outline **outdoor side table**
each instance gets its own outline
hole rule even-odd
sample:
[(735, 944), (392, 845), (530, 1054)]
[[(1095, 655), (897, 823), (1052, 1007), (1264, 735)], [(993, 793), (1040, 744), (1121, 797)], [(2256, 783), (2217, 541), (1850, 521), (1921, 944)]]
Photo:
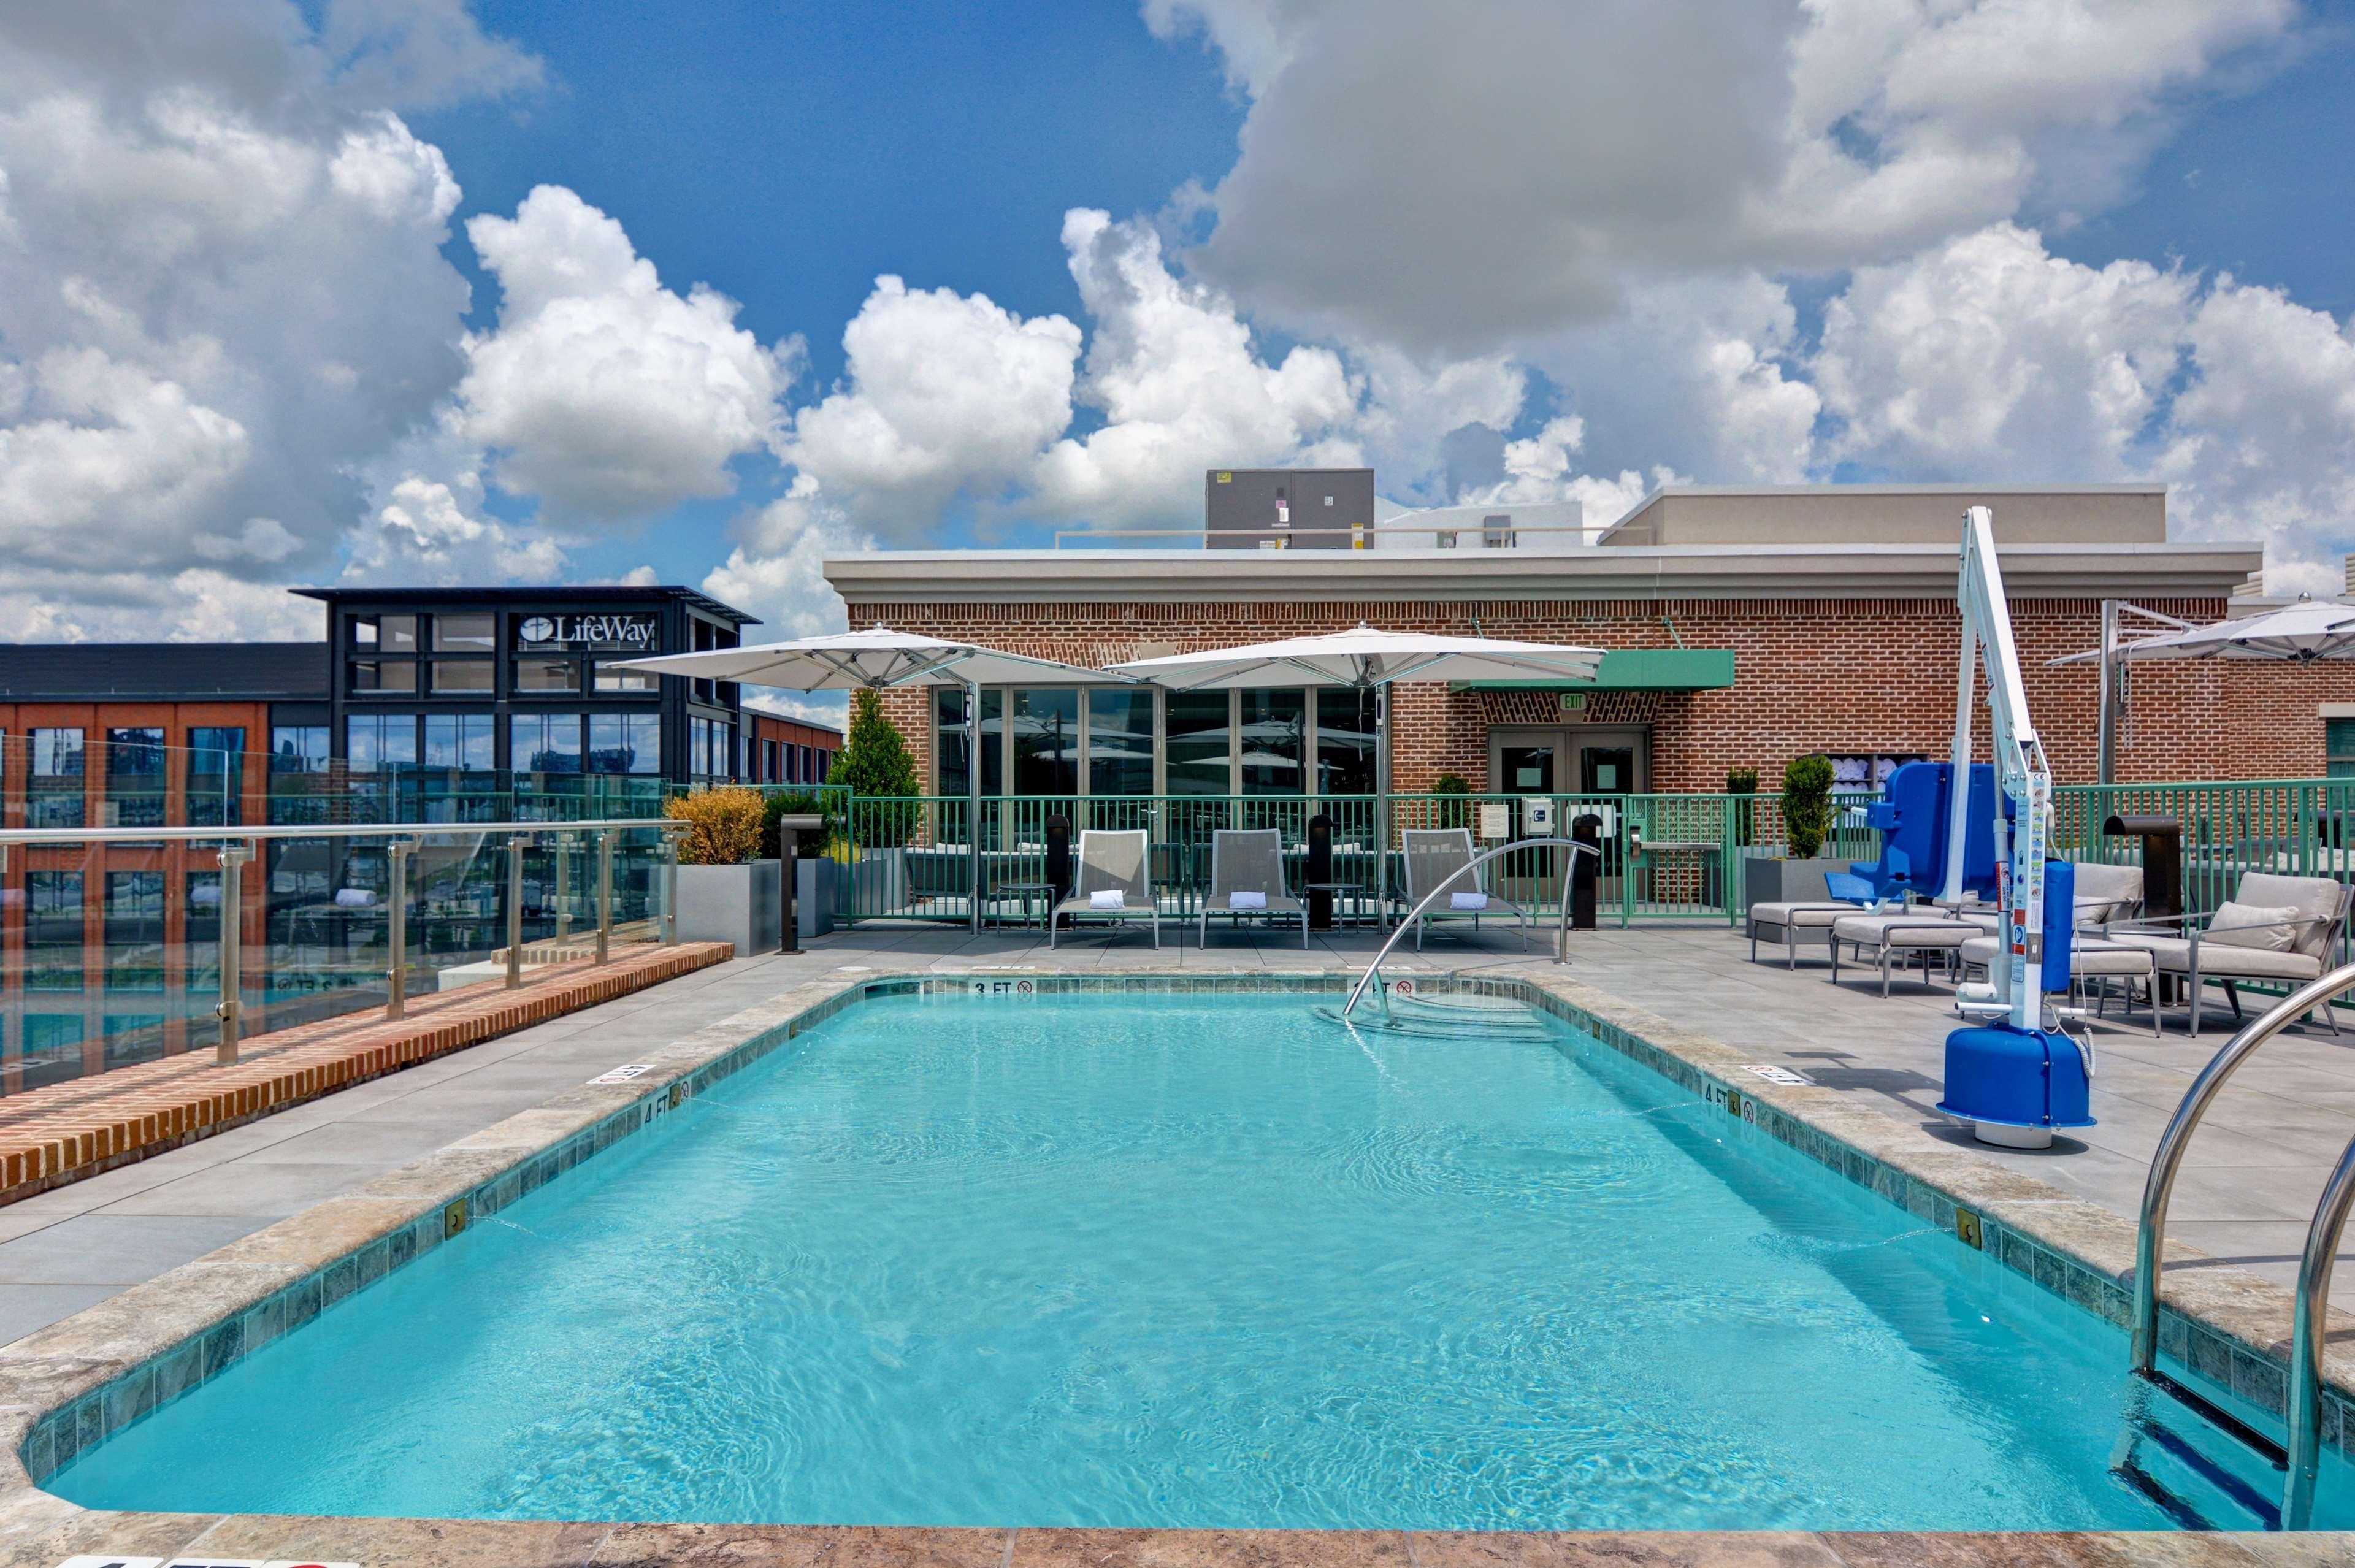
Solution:
[(1324, 892), (1334, 896), (1337, 905), (1344, 898), (1348, 901), (1349, 912), (1345, 917), (1337, 911), (1337, 920), (1359, 921), (1363, 919), (1363, 902), (1369, 890), (1366, 885), (1353, 882), (1332, 881), (1305, 883), (1302, 888), (1305, 892)]
[[(1052, 911), (1055, 890), (1053, 883), (1030, 881), (1010, 881), (995, 884), (992, 897), (1011, 896), (1020, 898), (1022, 912), (1020, 923), (1027, 926), (1032, 922), (1031, 907), (1034, 899), (1039, 902), (1041, 912), (1040, 923), (1043, 928)], [(994, 922), (1001, 918), (993, 911), (986, 918)]]

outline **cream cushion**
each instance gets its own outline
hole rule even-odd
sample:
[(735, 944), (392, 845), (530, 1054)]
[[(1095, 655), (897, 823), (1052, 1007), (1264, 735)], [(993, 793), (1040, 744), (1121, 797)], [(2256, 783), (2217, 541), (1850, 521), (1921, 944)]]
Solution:
[[(2200, 968), (2205, 978), (2312, 979), (2322, 973), (2322, 959), (2294, 951), (2282, 952), (2202, 941), (2200, 949)], [(2120, 944), (2142, 948), (2151, 954), (2158, 969), (2168, 974), (2190, 974), (2190, 942), (2184, 937), (2122, 932), (2116, 938)]]
[[(2073, 976), (2149, 976), (2155, 967), (2152, 955), (2147, 950), (2117, 943), (2073, 938), (2071, 952), (2072, 972)], [(1993, 965), (2000, 949), (1997, 937), (1980, 936), (1966, 941), (1960, 951), (1965, 963), (1983, 966)]]
[(2282, 952), (2290, 951), (2297, 933), (2295, 923), (2301, 916), (2296, 905), (2261, 907), (2227, 901), (2220, 905), (2202, 934), (2205, 943)]
[(1832, 926), (1837, 941), (1897, 948), (1955, 948), (1980, 931), (1976, 924), (1918, 913), (1858, 914), (1838, 918)]

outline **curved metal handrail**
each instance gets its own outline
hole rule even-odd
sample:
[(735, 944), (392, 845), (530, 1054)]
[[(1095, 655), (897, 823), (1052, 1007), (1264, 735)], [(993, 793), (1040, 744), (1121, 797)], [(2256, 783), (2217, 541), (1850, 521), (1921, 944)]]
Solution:
[[(1380, 965), (1429, 905), (1463, 876), (1491, 859), (1518, 850), (1557, 846), (1574, 852), (1564, 863), (1564, 890), (1561, 903), (1561, 933), (1568, 933), (1571, 910), (1568, 891), (1571, 867), (1578, 851), (1594, 856), (1599, 868), (1602, 859), (1599, 847), (1581, 840), (1547, 837), (1521, 839), (1480, 852), (1445, 878), (1417, 902), (1391, 933), (1350, 993), (1339, 1015), (1345, 1020), (1380, 969)], [(1557, 939), (1555, 963), (1563, 963), (1563, 940)]]
[(2172, 1189), (2188, 1140), (2213, 1098), (2240, 1064), (2291, 1022), (2355, 986), (2355, 963), (2328, 972), (2295, 991), (2236, 1033), (2197, 1076), (2160, 1136), (2152, 1162), (2140, 1211), (2134, 1288), (2132, 1370), (2146, 1374), (2154, 1370), (2157, 1352), (2157, 1311), (2166, 1218)]
[(2355, 1140), (2350, 1140), (2326, 1185), (2310, 1224), (2296, 1285), (2288, 1406), (2288, 1437), (2281, 1523), (2285, 1530), (2304, 1530), (2310, 1524), (2320, 1449), (2323, 1354), (2329, 1288), (2338, 1245), (2355, 1201)]

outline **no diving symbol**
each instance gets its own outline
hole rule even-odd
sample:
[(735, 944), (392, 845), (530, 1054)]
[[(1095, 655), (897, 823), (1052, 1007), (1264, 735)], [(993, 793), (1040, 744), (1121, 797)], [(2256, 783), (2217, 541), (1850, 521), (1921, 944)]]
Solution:
[(1416, 990), (1415, 982), (1410, 978), (1401, 978), (1390, 983), (1390, 988), (1394, 995), (1402, 996), (1412, 996)]
[(1018, 996), (1028, 997), (1035, 993), (1035, 983), (1028, 979), (1016, 981), (1015, 991)]

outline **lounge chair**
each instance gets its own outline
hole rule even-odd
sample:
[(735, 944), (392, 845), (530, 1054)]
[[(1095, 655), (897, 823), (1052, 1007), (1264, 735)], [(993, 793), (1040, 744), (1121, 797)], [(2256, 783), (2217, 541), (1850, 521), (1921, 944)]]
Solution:
[(1985, 933), (1981, 923), (1934, 906), (1917, 906), (1908, 909), (1879, 912), (1852, 912), (1835, 920), (1830, 934), (1831, 983), (1838, 985), (1841, 945), (1846, 944), (1855, 948), (1860, 959), (1870, 951), (1877, 960), (1882, 997), (1889, 996), (1891, 956), (1897, 956), (1901, 969), (1910, 955), (1921, 955), (1924, 986), (1929, 986), (1929, 956), (1937, 952), (1947, 965), (1968, 940)]
[[(2188, 1032), (2196, 1039), (2200, 1031), (2203, 985), (2212, 979), (2222, 983), (2237, 1019), (2242, 1014), (2236, 983), (2244, 980), (2284, 982), (2293, 987), (2319, 977), (2329, 965), (2330, 948), (2345, 925), (2355, 890), (2332, 879), (2243, 873), (2232, 900), (2211, 914), (2144, 918), (2112, 926), (2108, 934), (2119, 943), (2149, 950), (2158, 974), (2185, 976)], [(2321, 1013), (2335, 1033), (2339, 1029), (2329, 1007)]]
[[(2071, 954), (2072, 991), (2081, 989), (2086, 981), (2099, 982), (2105, 1007), (2110, 978), (2122, 978), (2127, 981), (2126, 1005), (2129, 1017), (2137, 981), (2147, 986), (2151, 1005), (2151, 1029), (2154, 1037), (2159, 1036), (2161, 1024), (2153, 957), (2149, 950), (2083, 933), (2073, 936)], [(1970, 938), (1960, 946), (1960, 957), (1965, 970), (1988, 970), (2000, 953), (1999, 938), (1987, 933)]]
[[(1408, 906), (1411, 911), (1431, 892), (1473, 861), (1473, 838), (1468, 828), (1404, 830), (1402, 836)], [(1476, 908), (1456, 907), (1456, 895), (1481, 895), (1476, 877), (1460, 877), (1449, 885), (1449, 895), (1423, 914), (1417, 923), (1416, 941), (1418, 953), (1422, 950), (1424, 933), (1432, 921), (1471, 918), (1476, 933), (1481, 914), (1511, 916), (1519, 922), (1524, 949), (1529, 947), (1529, 915), (1523, 908), (1492, 893)]]
[[(1159, 949), (1158, 910), (1151, 890), (1149, 836), (1144, 829), (1124, 831), (1082, 830), (1076, 854), (1077, 883), (1071, 895), (1056, 905), (1050, 922), (1050, 951), (1065, 918), (1101, 920), (1114, 923), (1141, 919), (1150, 922), (1156, 949)], [(1119, 902), (1097, 903), (1098, 893), (1118, 894)]]
[[(1310, 944), (1305, 904), (1285, 894), (1281, 832), (1277, 829), (1222, 830), (1214, 831), (1209, 885), (1203, 901), (1200, 921), (1200, 942), (1207, 946), (1209, 919), (1214, 914), (1225, 915), (1236, 922), (1247, 917), (1298, 919), (1304, 950)], [(1237, 908), (1233, 897), (1239, 893), (1258, 893), (1260, 901)]]

